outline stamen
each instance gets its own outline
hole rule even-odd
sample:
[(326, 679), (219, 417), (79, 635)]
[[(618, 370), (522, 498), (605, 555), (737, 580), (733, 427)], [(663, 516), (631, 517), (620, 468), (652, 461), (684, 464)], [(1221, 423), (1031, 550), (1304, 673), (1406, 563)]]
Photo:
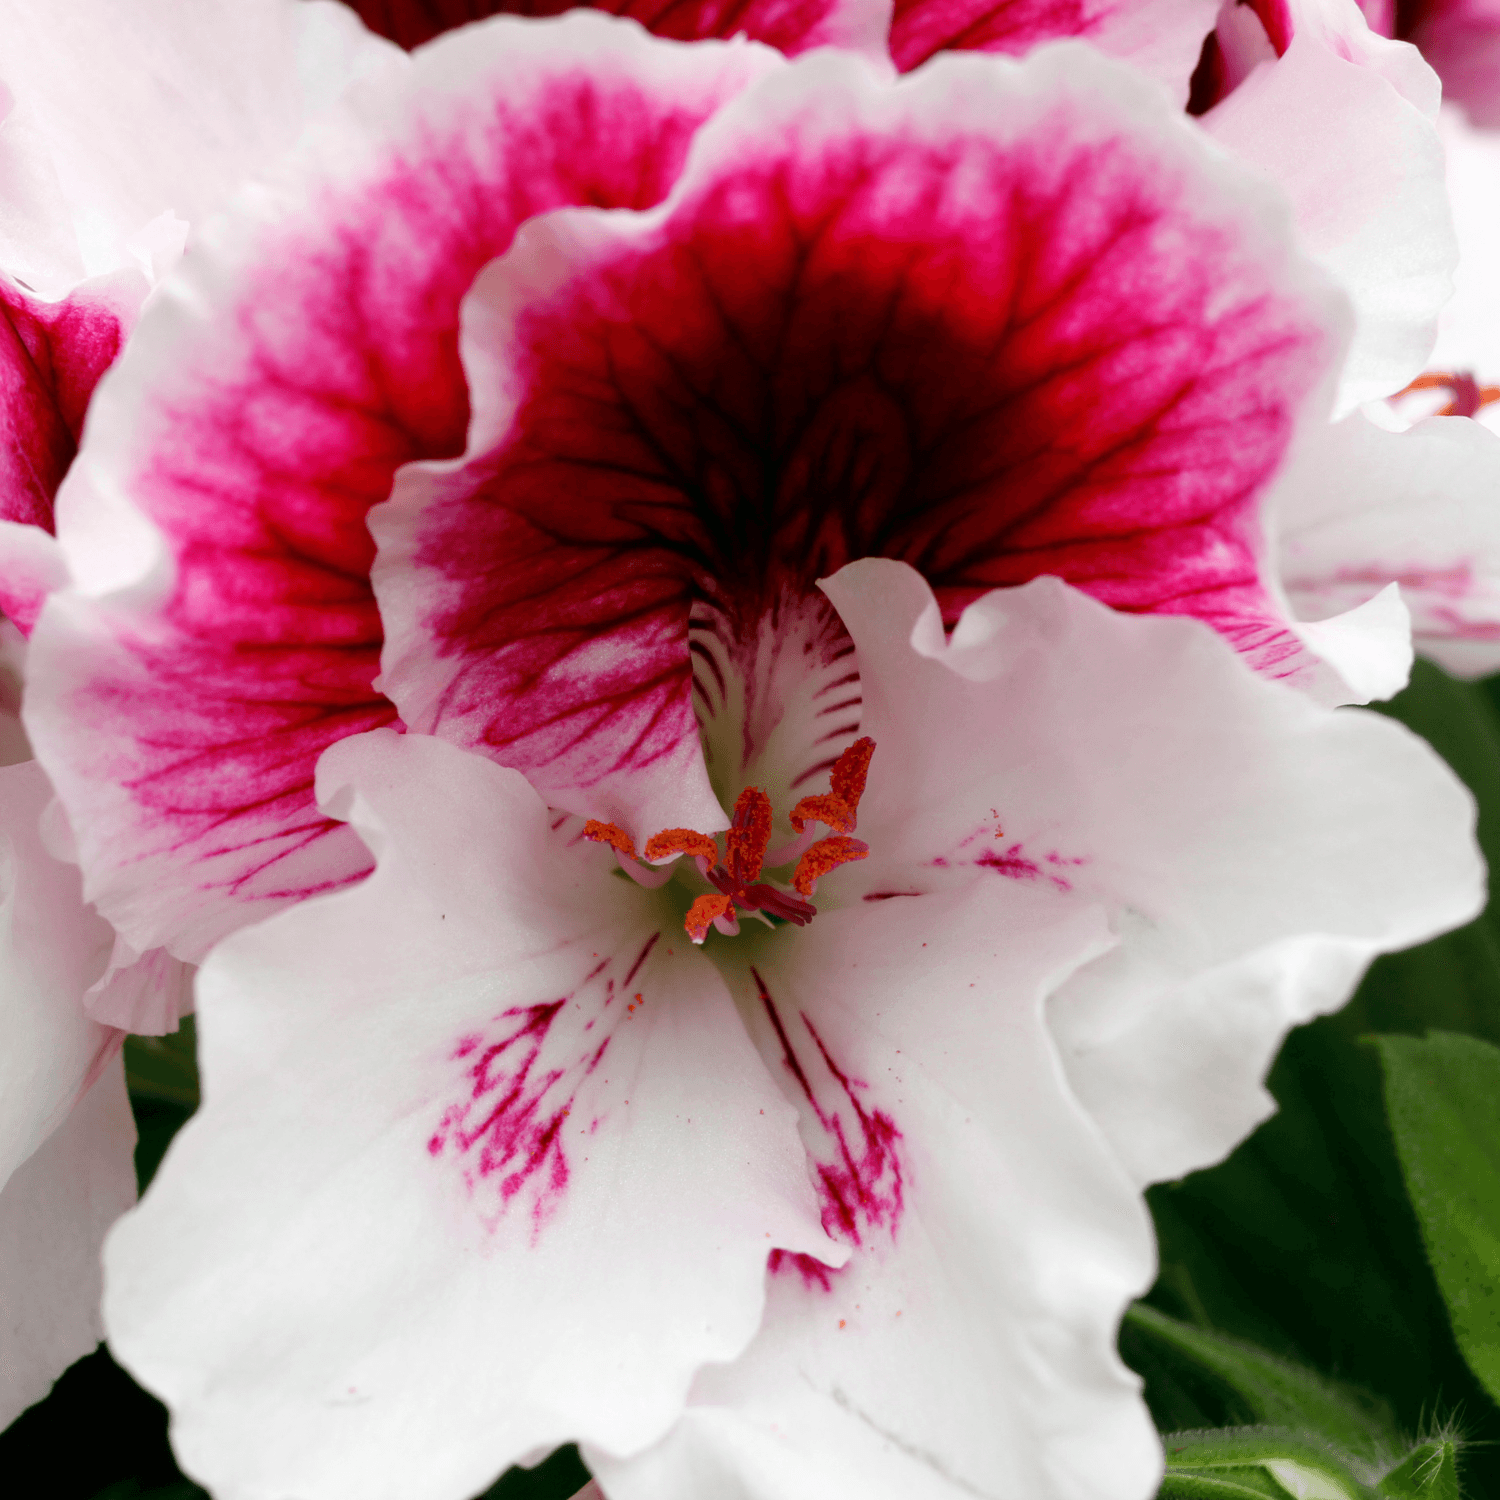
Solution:
[(716, 924), (719, 919), (733, 916), (733, 902), (726, 894), (700, 895), (689, 909), (684, 922), (685, 929), (694, 944), (701, 945), (705, 940), (709, 926)]
[(800, 833), (809, 821), (820, 821), (837, 834), (851, 833), (857, 825), (857, 809), (865, 787), (869, 764), (875, 748), (874, 740), (864, 736), (847, 748), (832, 767), (830, 793), (801, 798), (790, 815), (791, 826)]
[[(739, 913), (753, 915), (773, 926), (778, 921), (806, 926), (818, 911), (808, 900), (820, 878), (841, 865), (868, 857), (869, 845), (848, 835), (854, 826), (874, 747), (873, 739), (863, 738), (843, 752), (832, 768), (829, 793), (801, 799), (791, 816), (800, 836), (772, 862), (777, 866), (801, 854), (793, 879), (795, 893), (760, 879), (773, 826), (770, 797), (760, 788), (745, 787), (736, 802), (722, 863), (718, 863), (719, 847), (714, 837), (685, 827), (663, 830), (646, 841), (643, 856), (652, 866), (642, 867), (630, 836), (613, 824), (591, 819), (584, 828), (584, 838), (610, 845), (621, 867), (643, 886), (654, 887), (667, 882), (673, 872), (664, 864), (688, 854), (716, 891), (696, 897), (684, 918), (684, 927), (694, 944), (702, 945), (711, 926), (728, 937), (739, 933)], [(832, 836), (814, 841), (807, 824), (819, 821), (836, 830)]]
[(612, 823), (595, 820), (588, 820), (581, 836), (587, 840), (609, 844), (617, 853), (632, 859), (637, 857), (633, 841), (627, 833)]
[(661, 831), (649, 838), (644, 848), (644, 859), (654, 862), (684, 854), (705, 858), (715, 863), (718, 858), (718, 845), (712, 837), (687, 828), (676, 828)]
[(818, 879), (840, 865), (868, 858), (869, 846), (861, 840), (842, 835), (837, 835), (817, 841), (802, 857), (793, 876), (792, 887), (805, 896), (811, 896), (815, 891)]
[(1471, 372), (1427, 372), (1414, 379), (1398, 396), (1426, 389), (1446, 389), (1452, 397), (1449, 403), (1438, 411), (1436, 415), (1472, 417), (1485, 406), (1500, 400), (1500, 386), (1480, 386)]

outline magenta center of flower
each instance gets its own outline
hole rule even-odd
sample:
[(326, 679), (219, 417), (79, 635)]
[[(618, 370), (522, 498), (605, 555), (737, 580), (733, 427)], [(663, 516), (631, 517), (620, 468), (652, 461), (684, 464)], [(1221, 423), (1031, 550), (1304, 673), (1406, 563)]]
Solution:
[[(694, 944), (703, 944), (711, 925), (728, 937), (738, 933), (738, 913), (752, 913), (805, 926), (817, 913), (809, 899), (820, 878), (841, 865), (868, 857), (869, 845), (852, 835), (875, 743), (865, 736), (844, 750), (831, 769), (829, 792), (800, 798), (789, 816), (797, 837), (782, 849), (770, 851), (773, 822), (772, 801), (761, 787), (746, 787), (738, 797), (722, 853), (716, 837), (688, 828), (669, 828), (652, 835), (638, 855), (631, 837), (615, 824), (589, 820), (583, 837), (612, 846), (623, 869), (644, 883), (652, 883), (643, 867), (667, 865), (686, 854), (715, 890), (694, 899), (683, 925)], [(797, 859), (789, 890), (761, 878), (765, 868), (788, 864)], [(824, 838), (813, 838), (812, 825), (821, 823), (831, 831)]]

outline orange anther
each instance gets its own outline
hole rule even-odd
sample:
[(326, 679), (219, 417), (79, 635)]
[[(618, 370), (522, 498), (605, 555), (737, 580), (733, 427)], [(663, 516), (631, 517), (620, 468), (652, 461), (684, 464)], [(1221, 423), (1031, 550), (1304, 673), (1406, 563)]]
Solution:
[(593, 841), (608, 844), (624, 857), (635, 858), (636, 852), (633, 842), (629, 835), (612, 823), (590, 820), (586, 824), (582, 834), (584, 838)]
[(1436, 415), (1473, 417), (1483, 407), (1500, 400), (1500, 387), (1479, 385), (1471, 372), (1464, 371), (1448, 372), (1434, 371), (1421, 374), (1399, 393), (1397, 397), (1416, 391), (1431, 389), (1443, 389), (1449, 392), (1451, 399)]
[(674, 828), (661, 831), (649, 838), (644, 847), (644, 858), (650, 861), (662, 859), (671, 855), (682, 854), (693, 856), (702, 856), (714, 861), (718, 860), (718, 846), (713, 838), (694, 830), (683, 828)]
[(809, 822), (820, 821), (836, 833), (851, 833), (857, 825), (857, 809), (865, 788), (869, 765), (875, 749), (875, 742), (868, 737), (863, 737), (847, 748), (838, 758), (831, 770), (830, 793), (805, 797), (798, 802), (789, 817), (793, 827), (799, 834)]
[(693, 942), (700, 945), (705, 941), (708, 930), (716, 918), (733, 915), (734, 904), (729, 896), (721, 894), (706, 894), (698, 897), (689, 909), (684, 922), (685, 929)]
[(794, 873), (792, 885), (803, 896), (811, 896), (819, 878), (840, 865), (866, 858), (869, 853), (869, 846), (861, 840), (842, 835), (836, 835), (817, 841), (803, 854)]
[(758, 879), (772, 831), (772, 808), (768, 795), (760, 788), (748, 787), (741, 792), (734, 809), (732, 824), (726, 835), (725, 865), (733, 879), (740, 885), (747, 885)]

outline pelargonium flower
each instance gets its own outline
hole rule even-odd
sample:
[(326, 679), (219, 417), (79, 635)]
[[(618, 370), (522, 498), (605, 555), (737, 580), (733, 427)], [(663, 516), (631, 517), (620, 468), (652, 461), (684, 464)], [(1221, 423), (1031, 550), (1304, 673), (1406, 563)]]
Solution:
[[(523, 595), (492, 621), (470, 699), (440, 712), (551, 790), (545, 761), (566, 781), (610, 702), (571, 691), (596, 614), (568, 636), (568, 587), (590, 602), (594, 564), (620, 612), (639, 611), (662, 718), (642, 717), (636, 685), (616, 696), (648, 760), (658, 740), (690, 763), (693, 557), (721, 577), (787, 557), (800, 587), (866, 553), (911, 559), (938, 589), (950, 617), (985, 589), (1055, 572), (1122, 609), (1198, 613), (1264, 667), (1354, 698), (1394, 687), (1400, 660), (1349, 686), (1308, 651), (1267, 570), (1260, 509), (1298, 431), (1320, 432), (1345, 317), (1336, 294), (1299, 258), (1276, 200), (1221, 156), (1150, 84), (1078, 47), (1018, 63), (970, 53), (934, 60), (957, 90), (949, 115), (907, 130), (901, 86), (855, 55), (820, 52), (792, 63), (747, 43), (677, 46), (586, 11), (554, 22), (496, 19), (421, 49), (403, 74), (350, 94), (264, 188), (211, 228), (147, 314), (92, 407), (87, 441), (59, 496), (59, 537), (76, 583), (49, 601), (35, 636), (27, 721), (77, 832), (87, 891), (133, 945), (198, 958), (218, 937), (281, 903), (358, 878), (369, 862), (355, 835), (314, 806), (313, 765), (337, 739), (396, 720), (428, 726), (435, 682), (461, 663), (444, 645), (432, 673), (394, 648), (377, 686), (384, 630), (368, 578), (374, 550), (364, 519), (405, 465), (474, 457), (451, 481), (468, 486), (534, 372), (537, 402), (583, 400), (579, 450), (558, 456), (591, 518), (610, 508), (611, 445), (632, 401), (651, 398), (662, 497), (686, 493), (680, 539), (580, 531), (577, 549), (538, 556), (560, 613), (529, 664), (507, 633), (530, 629)], [(538, 250), (479, 276), (529, 223), (566, 274), (557, 288), (508, 289)], [(500, 329), (513, 311), (552, 341), (551, 361), (510, 369)], [(480, 515), (513, 536), (552, 525), (541, 492)], [(617, 822), (608, 764), (599, 763), (570, 810)], [(831, 112), (777, 118), (778, 100), (827, 75)], [(727, 505), (728, 484), (768, 518), (725, 530), (696, 504)], [(638, 264), (642, 302), (623, 319), (615, 261)], [(582, 356), (606, 335), (626, 387)], [(542, 222), (548, 212), (578, 204), (630, 212)], [(609, 380), (597, 413), (568, 381)], [(1316, 651), (1340, 661), (1339, 628), (1318, 625)], [(827, 219), (822, 251), (803, 265), (795, 251)], [(694, 820), (707, 831), (715, 806), (700, 779)], [(496, 728), (487, 693), (501, 693), (514, 722)], [(393, 619), (405, 609), (398, 581), (382, 602)], [(763, 105), (727, 112), (752, 84)], [(777, 173), (807, 189), (778, 200)], [(675, 795), (669, 753), (654, 773)]]
[[(1295, 250), (1286, 214), (1144, 80), (1080, 47), (942, 58), (900, 82), (857, 55), (664, 42), (598, 15), (492, 23), (417, 52), (405, 77), (364, 93), (195, 250), (100, 392), (58, 512), (79, 585), (46, 604), (28, 715), (77, 823), (88, 876), (112, 915), (194, 946), (290, 903), (215, 949), (199, 984), (206, 1108), (174, 1148), (148, 1204), (112, 1241), (108, 1322), (119, 1355), (171, 1403), (182, 1461), (223, 1493), (464, 1495), (508, 1462), (581, 1438), (610, 1495), (741, 1492), (1146, 1494), (1157, 1472), (1155, 1439), (1111, 1342), (1121, 1308), (1151, 1275), (1140, 1186), (1219, 1156), (1268, 1108), (1258, 1080), (1284, 1028), (1343, 999), (1370, 956), (1468, 917), (1481, 898), (1466, 797), (1427, 749), (1388, 722), (1326, 710), (1289, 682), (1328, 683), (1268, 576), (1260, 510), (1303, 429), (1320, 433), (1340, 349), (1341, 300)], [(118, 734), (106, 751), (77, 727), (107, 706)]]
[[(683, 822), (642, 843), (555, 809), (520, 773), (433, 737), (384, 729), (342, 741), (319, 764), (324, 807), (353, 821), (378, 858), (372, 877), (231, 936), (205, 962), (198, 991), (205, 1105), (175, 1143), (149, 1196), (109, 1240), (106, 1313), (113, 1350), (171, 1406), (180, 1462), (225, 1500), (251, 1495), (461, 1497), (513, 1462), (576, 1438), (610, 1500), (1015, 1494), (1144, 1500), (1158, 1480), (1159, 1449), (1134, 1383), (1111, 1348), (1118, 1316), (1154, 1273), (1139, 1184), (1215, 1159), (1269, 1106), (1258, 1081), (1286, 1027), (1340, 1002), (1372, 953), (1468, 918), (1483, 900), (1466, 795), (1423, 743), (1377, 716), (1330, 711), (1253, 672), (1199, 620), (1120, 614), (1049, 578), (979, 595), (945, 636), (942, 605), (907, 563), (869, 558), (780, 603), (749, 653), (706, 631), (695, 672), (709, 769), (738, 795), (732, 828), (718, 840)], [(790, 847), (794, 804), (811, 831), (852, 830), (863, 857), (822, 862)], [(627, 809), (673, 808), (644, 767), (616, 785)], [(607, 608), (596, 620), (602, 647), (619, 631)], [(674, 810), (695, 812), (688, 777)]]
[(69, 832), (17, 718), (30, 627), (48, 591), (67, 583), (67, 566), (53, 538), (55, 492), (73, 457), (94, 387), (117, 354), (149, 290), (174, 263), (192, 221), (210, 212), (254, 159), (288, 144), (305, 114), (371, 62), (400, 55), (362, 32), (340, 6), (273, 0), (155, 0), (128, 8), (82, 0), (63, 6), (8, 0), (0, 6), (0, 167), (7, 207), (0, 231), (0, 381), (4, 394), (0, 449), (0, 821), (4, 853), (4, 1029), (0, 1083), (0, 1427), (45, 1393), (53, 1378), (99, 1340), (99, 1247), (108, 1224), (135, 1198), (134, 1136), (118, 1052), (125, 1031), (172, 1031), (190, 1002), (190, 972), (159, 948), (138, 952), (84, 901), (76, 867), (67, 863)]

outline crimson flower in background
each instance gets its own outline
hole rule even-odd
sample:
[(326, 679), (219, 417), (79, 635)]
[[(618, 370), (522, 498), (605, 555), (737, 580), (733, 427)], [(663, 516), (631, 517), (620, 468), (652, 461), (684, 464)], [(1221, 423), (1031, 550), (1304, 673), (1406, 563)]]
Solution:
[[(1290, 618), (1265, 552), (1263, 507), (1324, 432), (1348, 323), (1340, 293), (1296, 248), (1286, 210), (1145, 78), (1076, 44), (1009, 58), (949, 55), (905, 79), (850, 51), (785, 59), (752, 43), (676, 45), (604, 16), (497, 21), (435, 43), (334, 111), (258, 192), (205, 232), (99, 392), (58, 516), (75, 586), (50, 598), (35, 633), (27, 717), (76, 826), (90, 891), (127, 931), (208, 956), (198, 987), (205, 1105), (108, 1249), (112, 1346), (171, 1407), (180, 1458), (222, 1496), (464, 1496), (506, 1464), (579, 1439), (608, 1496), (1146, 1496), (1160, 1455), (1112, 1335), (1152, 1270), (1140, 1185), (1215, 1160), (1269, 1107), (1258, 1081), (1287, 1026), (1341, 1002), (1372, 955), (1467, 919), (1481, 899), (1466, 796), (1426, 748), (1390, 723), (1314, 701), (1351, 695), (1369, 615), (1309, 630)], [(798, 864), (820, 831), (863, 858)]]

